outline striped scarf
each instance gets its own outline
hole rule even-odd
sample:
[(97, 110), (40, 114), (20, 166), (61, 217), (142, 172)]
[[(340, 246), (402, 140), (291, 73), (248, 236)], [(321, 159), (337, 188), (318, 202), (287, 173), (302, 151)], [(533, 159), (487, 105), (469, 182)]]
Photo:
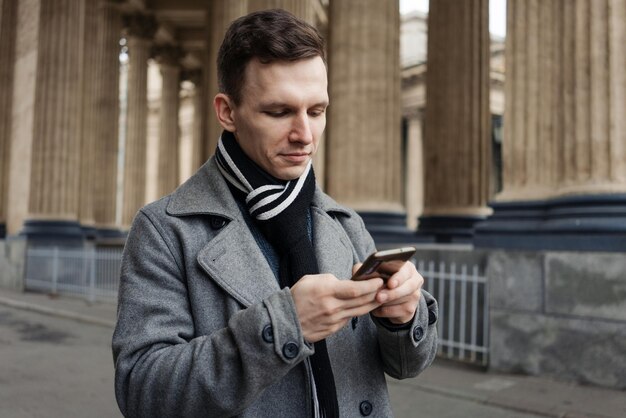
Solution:
[[(267, 173), (243, 152), (232, 133), (224, 131), (218, 143), (215, 157), (219, 170), (231, 187), (236, 198), (244, 202), (253, 220), (268, 241), (276, 250), (280, 258), (279, 269), (279, 280), (281, 287), (290, 287), (305, 275), (320, 273), (307, 225), (310, 207), (315, 189), (315, 178), (311, 160), (299, 178), (288, 181), (279, 180)], [(311, 357), (311, 364), (321, 416), (327, 418), (339, 417), (339, 411), (334, 378), (325, 339), (315, 343), (315, 352)]]

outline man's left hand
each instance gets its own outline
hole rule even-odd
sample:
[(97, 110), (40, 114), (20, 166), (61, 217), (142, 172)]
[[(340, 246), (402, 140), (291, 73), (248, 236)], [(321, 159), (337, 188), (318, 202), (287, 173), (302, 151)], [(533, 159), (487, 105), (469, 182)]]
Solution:
[[(424, 280), (422, 276), (416, 270), (415, 265), (411, 262), (406, 262), (401, 268), (388, 279), (386, 286), (379, 290), (376, 296), (376, 301), (382, 304), (381, 306), (371, 312), (375, 317), (386, 318), (393, 324), (405, 324), (413, 319), (421, 294), (421, 290)], [(353, 272), (361, 265), (354, 265)]]

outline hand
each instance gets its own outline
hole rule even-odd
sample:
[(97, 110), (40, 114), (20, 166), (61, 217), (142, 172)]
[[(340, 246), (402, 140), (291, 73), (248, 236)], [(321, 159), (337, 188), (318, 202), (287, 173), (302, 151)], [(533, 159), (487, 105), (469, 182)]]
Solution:
[(340, 280), (330, 274), (304, 275), (291, 289), (292, 295), (305, 340), (312, 344), (333, 334), (343, 327), (352, 317), (364, 315), (381, 305), (376, 300), (377, 292), (384, 287), (383, 279), (378, 278), (360, 281)]
[[(404, 324), (412, 320), (415, 314), (419, 300), (421, 296), (421, 290), (424, 281), (423, 278), (417, 271), (414, 264), (410, 262), (405, 262), (401, 268), (388, 279), (386, 286), (379, 291), (376, 296), (376, 301), (382, 305), (372, 312), (375, 317), (386, 318), (391, 322), (395, 324)], [(360, 264), (353, 266), (353, 270), (355, 273)]]

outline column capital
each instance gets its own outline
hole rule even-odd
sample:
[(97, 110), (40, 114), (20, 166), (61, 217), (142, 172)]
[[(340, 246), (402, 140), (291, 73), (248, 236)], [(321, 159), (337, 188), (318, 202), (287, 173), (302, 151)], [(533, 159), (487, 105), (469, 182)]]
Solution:
[(154, 16), (150, 15), (138, 14), (123, 15), (123, 24), (127, 32), (128, 36), (144, 39), (152, 39), (158, 28), (158, 24)]
[(181, 76), (181, 81), (189, 81), (194, 84), (194, 86), (198, 87), (202, 85), (203, 76), (203, 72), (201, 68), (196, 68), (194, 69), (186, 69), (182, 71)]
[(403, 110), (403, 117), (404, 117), (410, 121), (413, 120), (417, 119), (419, 120), (423, 120), (424, 116), (424, 108), (414, 107), (411, 108)]

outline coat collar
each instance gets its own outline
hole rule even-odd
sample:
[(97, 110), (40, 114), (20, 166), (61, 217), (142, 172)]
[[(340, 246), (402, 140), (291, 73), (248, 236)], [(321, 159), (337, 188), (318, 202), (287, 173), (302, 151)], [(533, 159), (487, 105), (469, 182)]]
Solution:
[[(169, 215), (176, 216), (181, 216), (201, 214), (214, 215), (232, 220), (236, 217), (240, 210), (231, 193), (225, 180), (222, 176), (213, 157), (211, 157), (195, 174), (172, 193), (166, 210)], [(333, 212), (340, 213), (347, 216), (351, 216), (351, 212), (339, 204), (323, 192), (317, 185), (311, 205), (328, 213)]]

